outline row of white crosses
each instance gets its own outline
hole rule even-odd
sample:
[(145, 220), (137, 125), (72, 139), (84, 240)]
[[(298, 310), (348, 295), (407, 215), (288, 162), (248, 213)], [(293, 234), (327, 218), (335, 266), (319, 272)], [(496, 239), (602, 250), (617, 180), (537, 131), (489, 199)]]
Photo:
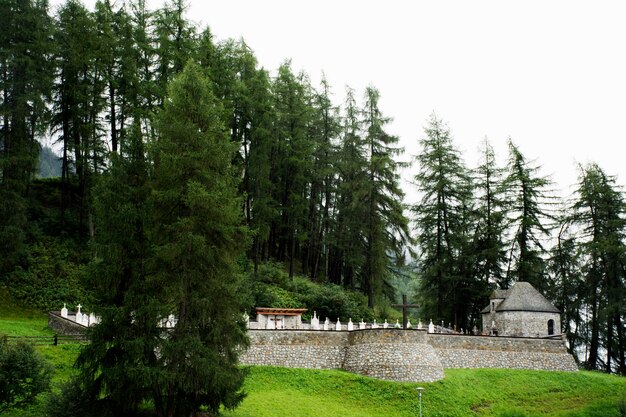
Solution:
[[(333, 326), (328, 317), (324, 321), (320, 326), (320, 320), (317, 316), (314, 310), (314, 315), (311, 320), (311, 330), (322, 330), (326, 331), (330, 330), (334, 330), (338, 331), (342, 330), (342, 325), (339, 318)], [(381, 328), (386, 329), (391, 326), (386, 320), (381, 324), (377, 323), (376, 320), (369, 326), (370, 329), (377, 329)], [(354, 331), (355, 326), (350, 317), (347, 327), (347, 331)], [(361, 330), (368, 328), (368, 324), (362, 320), (358, 324), (358, 329)], [(434, 326), (431, 319), (431, 321), (428, 327), (428, 333), (434, 333)], [(400, 328), (402, 327), (398, 319), (393, 327), (394, 328)], [(417, 328), (420, 331), (423, 327), (421, 321), (419, 321)], [(409, 320), (407, 323), (407, 328), (412, 328), (412, 325)]]
[[(77, 323), (87, 327), (92, 326), (100, 322), (100, 318), (96, 316), (93, 312), (89, 314), (83, 313), (81, 311), (82, 305), (78, 304), (77, 307), (77, 312), (73, 320)], [(65, 303), (61, 311), (61, 316), (69, 319), (69, 315), (68, 310)]]

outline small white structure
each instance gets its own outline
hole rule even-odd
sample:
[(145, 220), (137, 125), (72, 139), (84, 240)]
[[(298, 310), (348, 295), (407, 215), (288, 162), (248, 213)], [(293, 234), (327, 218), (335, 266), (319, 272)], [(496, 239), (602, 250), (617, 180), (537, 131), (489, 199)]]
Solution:
[(387, 321), (387, 319), (385, 319), (385, 322), (383, 324), (383, 328), (386, 329), (390, 326), (389, 325)]
[(61, 317), (68, 318), (68, 309), (66, 307), (66, 302), (65, 304), (64, 302), (63, 307), (61, 310)]
[(302, 328), (302, 321), (301, 317), (303, 313), (307, 311), (307, 309), (301, 308), (277, 308), (257, 307), (256, 309), (258, 326), (262, 329), (298, 329)]
[(374, 329), (378, 329), (379, 327), (379, 326), (376, 321), (375, 318), (371, 328)]
[(348, 331), (352, 331), (354, 330), (354, 326), (352, 320), (351, 322), (351, 318), (350, 318), (348, 323), (347, 328)]
[(363, 320), (363, 318), (360, 323), (359, 321), (359, 330), (363, 330), (366, 329), (366, 324)]
[(337, 331), (341, 331), (342, 330), (342, 326), (338, 317), (335, 327), (336, 332)]
[(328, 331), (330, 327), (330, 322), (328, 316), (325, 320), (323, 327), (323, 330)]
[(399, 320), (397, 320), (395, 326), (395, 328), (401, 328), (401, 325), (399, 324)]
[(319, 319), (316, 315), (316, 313), (314, 310), (314, 315), (312, 319), (311, 320), (311, 329), (314, 330), (320, 330), (320, 326)]
[(429, 324), (428, 327), (428, 333), (434, 333), (435, 330), (434, 325), (432, 321), (432, 319), (431, 319)]

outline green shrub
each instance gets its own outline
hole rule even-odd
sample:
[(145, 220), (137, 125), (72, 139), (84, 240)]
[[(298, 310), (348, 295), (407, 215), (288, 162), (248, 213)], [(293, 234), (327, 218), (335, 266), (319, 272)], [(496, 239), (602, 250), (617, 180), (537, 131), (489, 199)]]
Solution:
[(11, 408), (22, 408), (32, 404), (38, 394), (49, 389), (52, 369), (34, 349), (33, 346), (23, 343), (11, 344), (5, 337), (0, 340), (0, 414)]
[(315, 310), (320, 318), (328, 318), (334, 322), (338, 318), (342, 321), (348, 321), (351, 317), (356, 322), (362, 320), (371, 321), (374, 317), (372, 310), (368, 308), (366, 297), (362, 294), (344, 289), (340, 286), (332, 284), (318, 284), (305, 277), (297, 276), (290, 279), (280, 263), (269, 262), (260, 264), (256, 276), (250, 273), (247, 277), (247, 288), (244, 292), (249, 293), (255, 307), (296, 308), (302, 307), (309, 309), (303, 316), (303, 320), (309, 320)]
[(339, 286), (332, 284), (314, 286), (309, 293), (302, 295), (304, 301), (306, 306), (309, 310), (315, 310), (320, 318), (324, 318), (328, 317), (331, 321), (336, 321), (338, 317), (341, 321), (345, 322), (352, 318), (354, 322), (362, 320), (370, 321), (374, 318), (372, 310), (367, 307), (367, 300), (365, 296), (361, 294), (343, 289)]

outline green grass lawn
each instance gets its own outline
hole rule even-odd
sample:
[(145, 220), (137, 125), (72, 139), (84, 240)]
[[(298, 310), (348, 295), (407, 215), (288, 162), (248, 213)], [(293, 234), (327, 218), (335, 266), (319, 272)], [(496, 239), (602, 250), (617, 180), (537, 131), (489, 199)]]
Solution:
[(620, 413), (620, 404), (622, 400), (626, 401), (626, 378), (588, 372), (568, 373), (564, 372), (491, 370), (447, 370), (443, 381), (420, 384), (386, 382), (363, 377), (340, 371), (299, 370), (267, 367), (253, 367), (246, 383), (248, 396), (237, 410), (224, 413), (229, 417), (245, 417), (296, 416), (300, 417), (359, 416), (417, 416), (419, 411), (416, 386), (424, 387), (422, 402), (424, 416), (506, 416), (510, 417), (533, 416), (590, 416), (605, 417), (626, 415), (626, 408)]
[[(419, 416), (419, 406), (415, 387), (425, 387), (422, 404), (424, 416), (493, 416), (512, 417), (559, 416), (626, 417), (626, 378), (590, 372), (577, 373), (510, 370), (447, 370), (443, 381), (420, 384), (387, 382), (343, 372), (262, 367), (251, 367), (245, 386), (248, 396), (237, 410), (224, 412), (225, 417), (368, 417)], [(21, 335), (53, 335), (47, 327), (46, 315), (17, 305), (0, 289), (0, 334)], [(38, 346), (37, 350), (54, 366), (53, 390), (75, 372), (72, 365), (80, 349), (80, 344), (54, 346)], [(25, 410), (15, 410), (4, 413), (1, 417), (45, 417), (43, 405), (47, 394), (42, 394), (37, 404)]]

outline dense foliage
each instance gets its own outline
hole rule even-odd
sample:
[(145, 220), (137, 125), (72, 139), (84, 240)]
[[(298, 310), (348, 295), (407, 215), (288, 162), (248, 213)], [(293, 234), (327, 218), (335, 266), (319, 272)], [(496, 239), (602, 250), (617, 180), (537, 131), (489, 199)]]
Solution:
[(51, 368), (41, 357), (30, 344), (22, 343), (9, 343), (4, 336), (0, 341), (0, 414), (11, 408), (28, 406), (34, 402), (37, 395), (49, 388), (51, 376)]
[[(117, 5), (107, 0), (97, 2), (93, 12), (76, 0), (67, 0), (52, 17), (45, 0), (8, 0), (0, 4), (0, 274), (4, 283), (35, 306), (59, 308), (62, 302), (124, 306), (130, 277), (144, 277), (135, 284), (149, 293), (157, 281), (178, 296), (190, 292), (163, 278), (198, 257), (219, 267), (223, 257), (244, 267), (247, 304), (303, 305), (332, 317), (360, 319), (372, 314), (362, 302), (383, 312), (395, 298), (393, 283), (417, 290), (412, 295), (421, 300), (420, 317), (467, 329), (480, 324), (479, 312), (496, 286), (507, 287), (519, 280), (529, 281), (546, 293), (564, 313), (563, 332), (567, 331), (571, 349), (588, 368), (626, 373), (625, 355), (626, 231), (623, 193), (615, 179), (594, 165), (582, 167), (579, 186), (571, 199), (559, 205), (540, 169), (510, 140), (508, 159), (501, 166), (487, 141), (479, 167), (467, 167), (446, 123), (434, 116), (428, 120), (414, 164), (419, 203), (412, 209), (415, 230), (411, 231), (399, 179), (402, 154), (373, 86), (361, 95), (348, 88), (342, 106), (333, 102), (332, 87), (324, 80), (316, 87), (305, 73), (296, 73), (288, 60), (272, 74), (261, 67), (244, 41), (215, 40), (208, 28), (200, 28), (185, 17), (185, 1), (173, 0), (157, 10), (148, 10), (144, 0), (134, 0)], [(55, 142), (61, 165), (60, 179), (34, 180), (39, 140), (47, 136)], [(201, 75), (184, 95), (198, 98), (191, 116), (176, 107), (175, 91), (167, 88), (190, 61)], [(214, 251), (209, 242), (228, 243), (217, 223), (237, 219), (250, 233), (239, 242), (246, 247), (246, 256), (237, 257), (237, 250)], [(280, 284), (265, 281), (263, 270), (269, 262), (287, 271)], [(216, 138), (221, 127), (225, 136), (217, 147), (205, 144), (202, 133)], [(220, 192), (221, 179), (238, 188), (235, 194)], [(202, 267), (196, 273), (214, 277), (217, 270)], [(139, 290), (131, 311), (145, 305)], [(210, 161), (202, 152), (212, 152), (221, 162)], [(201, 85), (208, 94), (196, 96)], [(77, 283), (85, 275), (84, 289)], [(86, 259), (95, 260), (88, 269)]]

